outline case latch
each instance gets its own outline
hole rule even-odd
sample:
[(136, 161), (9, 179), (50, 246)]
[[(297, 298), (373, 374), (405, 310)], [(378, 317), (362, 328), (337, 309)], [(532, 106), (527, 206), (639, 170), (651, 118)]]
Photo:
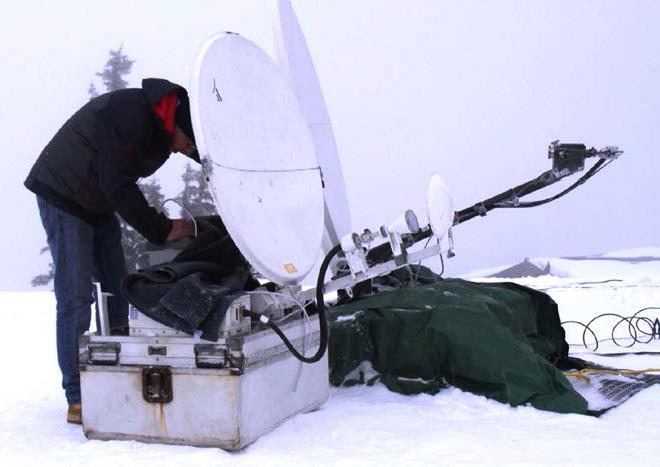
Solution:
[(119, 343), (99, 343), (95, 344), (88, 344), (88, 364), (105, 365), (117, 365), (119, 358), (120, 348), (121, 348)]
[(142, 381), (143, 397), (145, 401), (152, 403), (168, 403), (173, 400), (172, 379), (171, 370), (167, 367), (148, 367), (143, 369), (142, 376)]
[(197, 368), (222, 368), (227, 366), (227, 355), (226, 348), (220, 345), (206, 344), (198, 344), (194, 346), (195, 356), (195, 360)]

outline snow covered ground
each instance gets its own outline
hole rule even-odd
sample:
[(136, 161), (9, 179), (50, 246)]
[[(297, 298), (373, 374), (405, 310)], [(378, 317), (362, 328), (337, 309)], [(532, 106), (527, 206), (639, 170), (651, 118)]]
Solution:
[[(529, 407), (512, 407), (452, 388), (435, 395), (405, 396), (390, 392), (382, 386), (332, 389), (329, 401), (319, 411), (294, 417), (238, 454), (215, 449), (122, 442), (87, 441), (80, 427), (66, 424), (64, 400), (55, 355), (54, 332), (54, 299), (51, 293), (0, 293), (0, 364), (4, 374), (0, 389), (0, 464), (6, 466), (33, 465), (92, 466), (159, 465), (414, 465), (660, 465), (655, 448), (660, 430), (660, 386), (649, 388), (599, 418), (542, 412)], [(660, 307), (660, 248), (613, 253), (594, 259), (571, 260), (546, 258), (532, 260), (544, 265), (550, 261), (552, 276), (520, 279), (520, 283), (546, 291), (559, 303), (561, 319), (586, 322), (603, 312), (629, 316), (645, 307)], [(639, 369), (660, 368), (660, 354), (643, 354), (615, 357), (597, 356), (580, 345), (570, 347), (576, 356), (613, 367)], [(599, 338), (607, 338), (616, 318), (604, 318), (593, 326)], [(582, 343), (582, 329), (576, 325), (566, 325), (569, 343)], [(657, 340), (648, 344), (636, 344), (627, 351), (660, 351)], [(606, 342), (600, 345), (598, 352), (625, 350)], [(660, 317), (660, 310), (647, 310), (648, 316)]]

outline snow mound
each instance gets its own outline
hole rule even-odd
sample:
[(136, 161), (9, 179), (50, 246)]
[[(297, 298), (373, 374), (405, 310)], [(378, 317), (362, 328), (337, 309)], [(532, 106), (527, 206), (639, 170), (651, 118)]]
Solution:
[(640, 248), (628, 249), (615, 251), (603, 254), (602, 257), (608, 258), (612, 257), (619, 258), (640, 258), (647, 257), (656, 258), (660, 261), (660, 247), (642, 247)]
[[(523, 262), (511, 265), (503, 265), (471, 272), (461, 277), (472, 279), (509, 278), (525, 278), (535, 276), (540, 274), (528, 274), (524, 272), (535, 269), (556, 278), (579, 278), (585, 281), (625, 280), (639, 282), (655, 282), (660, 281), (660, 248), (648, 247), (611, 252), (600, 255), (575, 257), (569, 258), (546, 257), (526, 258)], [(516, 276), (516, 272), (521, 273)], [(547, 278), (552, 282), (552, 278)]]

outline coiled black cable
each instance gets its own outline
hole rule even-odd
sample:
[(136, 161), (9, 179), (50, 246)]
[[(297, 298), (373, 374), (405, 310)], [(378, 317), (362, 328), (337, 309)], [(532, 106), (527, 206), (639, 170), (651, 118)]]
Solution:
[[(598, 348), (600, 342), (607, 340), (612, 341), (616, 346), (629, 348), (638, 343), (647, 344), (656, 339), (660, 339), (660, 317), (654, 317), (640, 316), (641, 313), (650, 310), (660, 310), (660, 307), (646, 307), (639, 310), (631, 316), (626, 317), (615, 313), (603, 313), (591, 319), (587, 324), (577, 321), (565, 321), (561, 323), (562, 326), (566, 324), (576, 324), (583, 327), (582, 340), (582, 344), (585, 348), (595, 352)], [(618, 318), (616, 324), (612, 327), (610, 339), (599, 339), (591, 326), (598, 320), (607, 316)], [(614, 332), (622, 325), (627, 326), (629, 337), (616, 337)], [(587, 341), (587, 333), (590, 333), (594, 343), (591, 349)], [(631, 341), (628, 345), (621, 342), (621, 340), (627, 340)]]
[(321, 264), (317, 280), (316, 289), (317, 312), (319, 317), (320, 337), (319, 347), (316, 353), (310, 357), (306, 357), (297, 350), (279, 327), (266, 316), (255, 312), (247, 311), (246, 315), (259, 320), (270, 327), (280, 338), (291, 353), (299, 360), (304, 363), (315, 363), (322, 359), (328, 347), (329, 328), (328, 327), (326, 309), (324, 299), (324, 287), (325, 277), (328, 268), (334, 256), (341, 251), (341, 245), (335, 245), (328, 253)]

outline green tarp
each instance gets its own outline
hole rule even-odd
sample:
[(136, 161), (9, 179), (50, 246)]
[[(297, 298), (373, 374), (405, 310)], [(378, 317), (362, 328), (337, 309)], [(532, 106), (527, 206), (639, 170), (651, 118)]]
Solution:
[[(587, 413), (587, 402), (575, 392), (563, 374), (550, 362), (566, 357), (567, 349), (555, 302), (546, 294), (512, 283), (475, 283), (458, 279), (440, 279), (424, 267), (413, 272), (416, 285), (359, 297), (330, 309), (330, 382), (336, 386), (366, 382), (359, 366), (369, 361), (381, 381), (391, 390), (406, 394), (435, 393), (448, 384), (515, 406), (528, 403), (539, 409), (565, 413)], [(410, 270), (403, 269), (392, 275), (401, 284), (410, 284)]]

